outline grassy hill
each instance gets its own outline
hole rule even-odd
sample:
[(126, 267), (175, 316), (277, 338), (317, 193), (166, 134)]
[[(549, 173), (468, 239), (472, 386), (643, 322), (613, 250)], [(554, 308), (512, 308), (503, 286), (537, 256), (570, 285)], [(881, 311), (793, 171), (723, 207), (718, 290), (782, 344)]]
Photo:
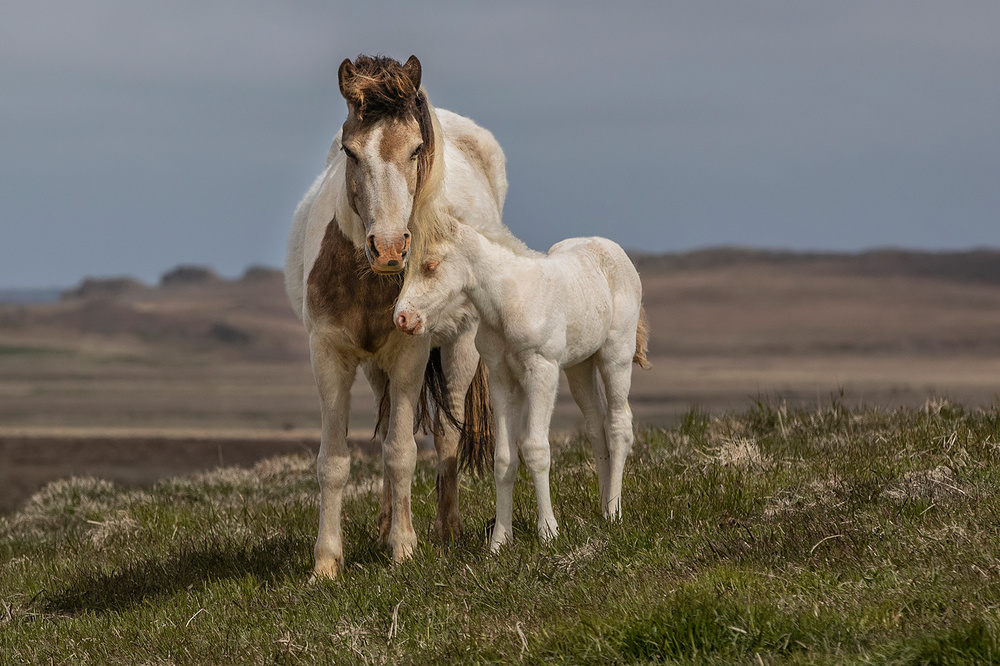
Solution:
[(676, 428), (642, 430), (626, 471), (622, 523), (609, 525), (600, 518), (592, 457), (578, 438), (560, 443), (554, 456), (552, 488), (561, 534), (552, 545), (540, 545), (534, 537), (534, 501), (522, 471), (515, 500), (515, 542), (496, 556), (488, 555), (483, 534), (494, 504), (491, 480), (463, 480), (464, 539), (445, 547), (432, 538), (434, 467), (421, 463), (414, 492), (415, 525), (422, 540), (412, 561), (393, 567), (375, 541), (379, 460), (356, 462), (346, 503), (347, 567), (341, 580), (310, 584), (311, 549), (318, 515), (312, 460), (305, 457), (276, 458), (248, 470), (230, 468), (161, 482), (147, 490), (123, 490), (106, 481), (82, 477), (50, 484), (17, 513), (0, 519), (0, 654), (4, 663), (204, 664), (209, 663), (645, 663), (656, 661), (693, 664), (996, 663), (1000, 655), (1000, 406), (974, 411), (943, 401), (929, 401), (920, 409), (850, 409), (838, 397), (822, 408), (806, 410), (761, 402), (745, 413), (711, 416), (691, 411)]

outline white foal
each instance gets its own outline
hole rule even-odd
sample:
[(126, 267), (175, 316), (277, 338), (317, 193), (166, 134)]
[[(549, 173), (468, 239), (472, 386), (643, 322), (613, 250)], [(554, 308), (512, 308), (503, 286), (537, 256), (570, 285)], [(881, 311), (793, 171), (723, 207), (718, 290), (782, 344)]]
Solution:
[(440, 315), (451, 301), (467, 296), (481, 316), (475, 343), (489, 371), (489, 386), (496, 416), (495, 476), (497, 492), (496, 519), (490, 546), (495, 552), (511, 537), (513, 489), (518, 463), (518, 448), (533, 477), (538, 509), (538, 532), (543, 541), (556, 536), (558, 528), (551, 504), (549, 485), (550, 454), (549, 429), (556, 398), (560, 367), (566, 372), (573, 397), (583, 412), (586, 432), (593, 448), (598, 475), (602, 513), (609, 519), (620, 519), (623, 468), (633, 443), (632, 416), (628, 401), (633, 361), (646, 368), (647, 331), (638, 274), (624, 251), (612, 241), (599, 237), (569, 239), (556, 244), (545, 255), (530, 250), (503, 228), (480, 232), (466, 225), (452, 225), (449, 236), (431, 244), (421, 263), (410, 268), (395, 308), (394, 320), (399, 330), (416, 335), (434, 332)]

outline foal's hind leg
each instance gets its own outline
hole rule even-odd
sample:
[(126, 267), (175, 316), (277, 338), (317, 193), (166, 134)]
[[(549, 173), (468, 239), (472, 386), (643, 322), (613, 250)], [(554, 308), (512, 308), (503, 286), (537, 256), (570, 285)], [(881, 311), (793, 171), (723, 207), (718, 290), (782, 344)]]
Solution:
[(578, 365), (564, 368), (572, 396), (583, 413), (586, 434), (592, 446), (598, 476), (601, 510), (605, 510), (608, 503), (608, 485), (610, 473), (610, 456), (604, 427), (605, 413), (605, 406), (596, 386), (595, 358), (591, 357)]
[[(439, 538), (446, 542), (461, 536), (462, 528), (458, 492), (457, 456), (460, 437), (460, 430), (439, 412), (435, 415), (434, 442), (438, 458), (437, 489), (437, 515), (434, 522), (434, 529)], [(442, 366), (448, 383), (448, 401), (454, 417), (460, 422), (464, 420), (464, 401), (466, 393), (475, 374), (479, 359), (474, 342), (474, 332), (469, 331), (460, 337), (452, 344), (441, 347)]]
[(632, 414), (628, 401), (631, 379), (631, 355), (610, 362), (605, 361), (598, 366), (604, 383), (608, 407), (604, 425), (610, 454), (610, 465), (608, 491), (603, 510), (605, 516), (613, 521), (621, 518), (621, 502), (622, 480), (625, 462), (631, 451), (634, 436)]

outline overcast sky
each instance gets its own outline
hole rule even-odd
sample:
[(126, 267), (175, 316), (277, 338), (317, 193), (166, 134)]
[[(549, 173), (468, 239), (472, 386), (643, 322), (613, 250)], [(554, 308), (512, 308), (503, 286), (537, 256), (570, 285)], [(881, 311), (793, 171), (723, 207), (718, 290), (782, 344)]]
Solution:
[(536, 250), (567, 236), (603, 234), (634, 250), (673, 251), (720, 245), (849, 251), (882, 246), (941, 250), (1000, 245), (1000, 6), (996, 0), (781, 2), (689, 0), (681, 2), (266, 2), (254, 0), (143, 2), (0, 0), (0, 287), (71, 286), (85, 276), (133, 275), (151, 283), (178, 263), (208, 264), (226, 276), (238, 276), (249, 264), (282, 265), (293, 207), (320, 169), (346, 110), (335, 81), (338, 63), (361, 52), (420, 58), (431, 102), (470, 117), (493, 132), (506, 152), (510, 185), (504, 221)]

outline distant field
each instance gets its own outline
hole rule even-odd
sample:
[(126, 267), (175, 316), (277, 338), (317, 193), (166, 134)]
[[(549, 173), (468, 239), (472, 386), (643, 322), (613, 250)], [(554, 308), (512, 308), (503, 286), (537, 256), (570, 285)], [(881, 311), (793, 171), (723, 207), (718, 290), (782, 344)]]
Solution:
[[(892, 252), (840, 255), (718, 250), (638, 259), (651, 326), (651, 371), (635, 370), (632, 406), (639, 424), (672, 425), (693, 407), (715, 414), (745, 408), (760, 396), (781, 399), (792, 407), (821, 405), (842, 391), (847, 405), (921, 407), (928, 399), (944, 397), (972, 407), (995, 404), (1000, 394), (1000, 251), (939, 254)], [(204, 430), (206, 447), (213, 448), (217, 431), (244, 430), (279, 439), (289, 429), (314, 432), (319, 426), (318, 402), (312, 380), (304, 331), (288, 306), (279, 272), (255, 269), (238, 281), (221, 280), (208, 272), (174, 271), (163, 286), (149, 287), (128, 279), (88, 280), (62, 301), (31, 305), (0, 305), (0, 456), (12, 430), (62, 427), (88, 430), (88, 450), (99, 456), (101, 433), (128, 428), (173, 431)], [(352, 433), (360, 441), (370, 436), (374, 401), (363, 381), (357, 381), (351, 419)], [(582, 421), (564, 389), (553, 423), (558, 431), (574, 431)], [(20, 461), (0, 457), (0, 473), (26, 480)], [(150, 465), (142, 473), (151, 476), (179, 471)], [(135, 473), (126, 470), (111, 476), (125, 482)], [(42, 483), (41, 476), (18, 493)]]
[(103, 480), (84, 477), (51, 484), (16, 514), (0, 518), (0, 653), (5, 663), (197, 664), (266, 663), (426, 664), (430, 663), (937, 664), (997, 663), (1000, 658), (1000, 413), (935, 400), (918, 409), (851, 409), (838, 399), (808, 409), (792, 409), (778, 402), (762, 402), (742, 413), (713, 416), (689, 411), (674, 428), (641, 430), (626, 470), (621, 524), (607, 524), (600, 516), (591, 454), (576, 437), (560, 441), (553, 460), (552, 492), (561, 534), (550, 546), (534, 537), (535, 511), (530, 481), (522, 470), (515, 494), (514, 543), (490, 557), (483, 535), (493, 509), (493, 483), (487, 479), (462, 480), (464, 538), (445, 546), (432, 537), (435, 468), (428, 460), (417, 467), (413, 511), (420, 542), (412, 561), (393, 567), (377, 542), (378, 459), (359, 460), (345, 504), (346, 569), (338, 581), (309, 584), (318, 507), (313, 461), (307, 454), (270, 459), (247, 469), (230, 468), (162, 481), (144, 490), (127, 490)]

